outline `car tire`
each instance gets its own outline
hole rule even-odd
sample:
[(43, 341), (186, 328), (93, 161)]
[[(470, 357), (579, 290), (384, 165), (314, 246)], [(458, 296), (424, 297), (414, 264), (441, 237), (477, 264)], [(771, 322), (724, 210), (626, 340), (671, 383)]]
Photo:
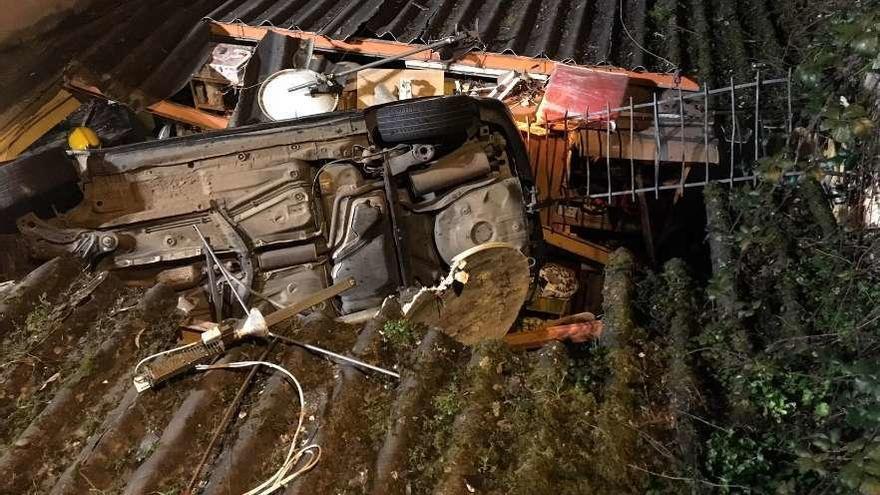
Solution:
[(0, 165), (0, 212), (18, 211), (24, 206), (30, 204), (36, 200), (77, 182), (78, 176), (72, 161), (61, 147), (55, 147), (38, 152), (22, 156), (10, 162)]
[(431, 142), (466, 135), (477, 121), (479, 112), (476, 102), (468, 96), (449, 96), (440, 98), (428, 98), (402, 101), (381, 106), (375, 109), (372, 115), (379, 140), (387, 144), (422, 142)]

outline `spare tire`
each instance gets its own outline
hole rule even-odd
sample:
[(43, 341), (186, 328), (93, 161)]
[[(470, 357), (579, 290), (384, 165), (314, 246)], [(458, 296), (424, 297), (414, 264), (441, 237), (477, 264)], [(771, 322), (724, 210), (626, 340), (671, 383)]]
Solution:
[(478, 121), (479, 110), (475, 100), (468, 96), (432, 97), (395, 102), (377, 107), (368, 112), (367, 119), (375, 129), (379, 142), (386, 144), (444, 141), (454, 137), (465, 137)]
[(8, 163), (0, 163), (0, 211), (6, 215), (24, 213), (34, 206), (38, 201), (60, 190), (74, 186), (78, 180), (78, 175), (72, 161), (66, 154), (64, 149), (59, 146), (24, 155)]

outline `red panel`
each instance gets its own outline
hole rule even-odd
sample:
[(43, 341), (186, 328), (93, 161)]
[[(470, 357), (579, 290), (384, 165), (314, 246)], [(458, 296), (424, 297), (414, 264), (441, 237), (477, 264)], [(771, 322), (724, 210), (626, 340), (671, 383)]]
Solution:
[[(603, 111), (607, 108), (615, 108), (623, 105), (629, 79), (626, 75), (622, 75), (596, 71), (586, 68), (557, 64), (549, 80), (545, 94), (538, 110), (538, 116), (544, 122), (554, 122), (562, 119), (566, 116), (578, 118), (586, 114)], [(591, 117), (589, 120), (606, 120), (605, 115)], [(611, 119), (616, 118), (616, 113), (612, 113)]]

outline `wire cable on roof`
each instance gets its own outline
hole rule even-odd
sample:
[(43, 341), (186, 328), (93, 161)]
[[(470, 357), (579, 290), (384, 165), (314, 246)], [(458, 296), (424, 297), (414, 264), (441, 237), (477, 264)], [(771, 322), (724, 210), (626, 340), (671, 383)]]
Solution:
[(163, 351), (158, 352), (144, 358), (137, 363), (134, 369), (134, 375), (137, 376), (138, 374), (138, 369), (145, 363), (161, 356), (165, 355), (193, 347), (202, 343), (201, 341), (196, 341), (191, 343)]
[(680, 68), (678, 64), (674, 63), (668, 59), (657, 54), (649, 50), (643, 46), (633, 37), (628, 29), (624, 20), (624, 13), (623, 15), (624, 4), (623, 0), (619, 0), (619, 18), (625, 35), (640, 49), (644, 52), (669, 64), (676, 72), (679, 72)]
[[(285, 374), (293, 384), (297, 390), (300, 406), (298, 423), (284, 462), (280, 468), (268, 479), (256, 487), (242, 495), (269, 495), (304, 473), (309, 471), (319, 462), (321, 455), (321, 449), (319, 445), (310, 443), (300, 448), (296, 448), (305, 417), (305, 403), (303, 390), (299, 382), (291, 372), (279, 365), (264, 361), (240, 361), (235, 362), (211, 365), (197, 365), (195, 369), (199, 371), (204, 371), (223, 368), (232, 369), (256, 366), (267, 366)], [(297, 468), (304, 454), (311, 455), (301, 467)]]

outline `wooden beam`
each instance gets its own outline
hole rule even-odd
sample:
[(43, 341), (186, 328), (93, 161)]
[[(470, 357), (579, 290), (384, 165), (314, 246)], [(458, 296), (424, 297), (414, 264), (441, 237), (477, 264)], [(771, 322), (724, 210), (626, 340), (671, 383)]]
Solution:
[[(315, 49), (326, 51), (350, 53), (376, 57), (386, 57), (399, 55), (412, 49), (413, 45), (399, 42), (359, 38), (353, 38), (346, 41), (333, 39), (312, 32), (298, 31), (265, 26), (253, 26), (216, 22), (212, 22), (212, 33), (216, 35), (255, 41), (259, 41), (270, 31), (291, 37), (306, 40), (314, 40)], [(547, 59), (477, 51), (471, 51), (455, 62), (459, 64), (490, 69), (510, 70), (550, 75), (558, 62)], [(618, 68), (602, 67), (588, 67), (592, 71), (627, 75), (634, 83), (671, 89), (680, 87), (684, 91), (697, 91), (701, 88), (694, 80), (682, 76), (677, 85), (675, 75), (646, 72), (636, 72)], [(430, 61), (441, 61), (440, 53), (432, 51), (426, 51), (405, 58), (409, 60)]]
[(227, 129), (229, 118), (208, 113), (195, 108), (164, 100), (147, 107), (148, 112), (173, 120), (200, 127), (204, 129)]
[(555, 231), (548, 227), (543, 227), (543, 237), (545, 242), (556, 247), (590, 260), (603, 264), (607, 264), (610, 250), (600, 245), (587, 241), (576, 236)]

